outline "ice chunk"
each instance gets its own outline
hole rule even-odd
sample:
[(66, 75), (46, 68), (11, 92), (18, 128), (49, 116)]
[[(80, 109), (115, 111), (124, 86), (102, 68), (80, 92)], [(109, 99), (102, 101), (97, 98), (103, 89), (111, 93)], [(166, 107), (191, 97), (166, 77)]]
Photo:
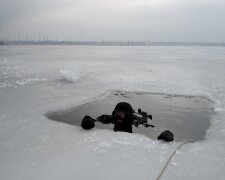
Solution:
[(61, 80), (63, 81), (72, 83), (78, 81), (80, 77), (79, 73), (72, 72), (68, 70), (61, 70), (59, 71), (61, 75)]

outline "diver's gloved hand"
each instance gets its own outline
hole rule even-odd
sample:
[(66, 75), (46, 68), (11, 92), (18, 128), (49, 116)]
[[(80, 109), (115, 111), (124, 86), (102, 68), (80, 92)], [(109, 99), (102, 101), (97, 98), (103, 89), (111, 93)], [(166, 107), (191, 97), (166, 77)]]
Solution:
[(82, 125), (82, 128), (87, 130), (91, 129), (95, 127), (95, 121), (97, 121), (89, 116), (85, 115), (85, 116), (82, 120), (81, 127)]

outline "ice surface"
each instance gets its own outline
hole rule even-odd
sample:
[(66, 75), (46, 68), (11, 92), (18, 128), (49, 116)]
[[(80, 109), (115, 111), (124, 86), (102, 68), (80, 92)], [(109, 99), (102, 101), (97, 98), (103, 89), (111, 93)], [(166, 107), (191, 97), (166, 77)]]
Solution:
[[(198, 180), (213, 179), (225, 179), (225, 158), (224, 154), (225, 144), (225, 82), (225, 49), (221, 47), (124, 47), (70, 46), (0, 46), (0, 53), (0, 179), (4, 180), (25, 179), (37, 180), (58, 179), (97, 179), (156, 179), (169, 156), (180, 143), (176, 142), (170, 143), (162, 143), (137, 134), (132, 134), (102, 130), (84, 131), (80, 128), (48, 120), (44, 115), (47, 112), (65, 109), (108, 95), (112, 90), (131, 91), (140, 91), (144, 92), (203, 96), (207, 97), (213, 101), (215, 111), (211, 121), (211, 125), (206, 134), (206, 140), (185, 145), (177, 153), (163, 175), (162, 179), (194, 179)], [(63, 77), (76, 77), (72, 83), (65, 83), (62, 79), (61, 69), (70, 74)]]

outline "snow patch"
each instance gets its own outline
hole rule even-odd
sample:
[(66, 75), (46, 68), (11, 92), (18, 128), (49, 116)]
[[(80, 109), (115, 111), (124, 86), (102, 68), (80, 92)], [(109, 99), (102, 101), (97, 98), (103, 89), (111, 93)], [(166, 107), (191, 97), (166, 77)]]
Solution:
[(68, 70), (61, 70), (59, 71), (61, 75), (61, 80), (67, 82), (72, 83), (77, 82), (80, 78), (80, 77), (79, 73), (72, 72)]

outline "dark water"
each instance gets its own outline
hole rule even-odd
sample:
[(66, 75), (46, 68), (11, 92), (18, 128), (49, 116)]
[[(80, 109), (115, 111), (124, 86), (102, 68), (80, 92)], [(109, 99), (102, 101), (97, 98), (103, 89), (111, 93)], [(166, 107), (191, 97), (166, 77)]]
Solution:
[[(146, 128), (141, 125), (137, 128), (133, 126), (133, 132), (143, 134), (155, 140), (159, 134), (165, 130), (169, 130), (174, 133), (175, 139), (178, 141), (187, 140), (203, 140), (207, 130), (210, 125), (210, 121), (212, 112), (212, 108), (213, 104), (205, 98), (201, 97), (183, 96), (170, 95), (160, 94), (138, 93), (124, 93), (118, 92), (111, 95), (97, 100), (89, 103), (84, 104), (74, 108), (63, 111), (57, 112), (51, 112), (46, 115), (49, 119), (74, 125), (80, 126), (82, 118), (86, 115), (90, 115), (91, 117), (95, 118), (103, 114), (111, 114), (116, 104), (123, 101), (130, 103), (135, 111), (139, 108), (153, 115), (153, 120), (149, 122), (157, 127), (154, 128)], [(107, 124), (107, 125), (97, 122), (95, 128), (102, 128), (109, 129), (113, 130), (113, 124)]]

